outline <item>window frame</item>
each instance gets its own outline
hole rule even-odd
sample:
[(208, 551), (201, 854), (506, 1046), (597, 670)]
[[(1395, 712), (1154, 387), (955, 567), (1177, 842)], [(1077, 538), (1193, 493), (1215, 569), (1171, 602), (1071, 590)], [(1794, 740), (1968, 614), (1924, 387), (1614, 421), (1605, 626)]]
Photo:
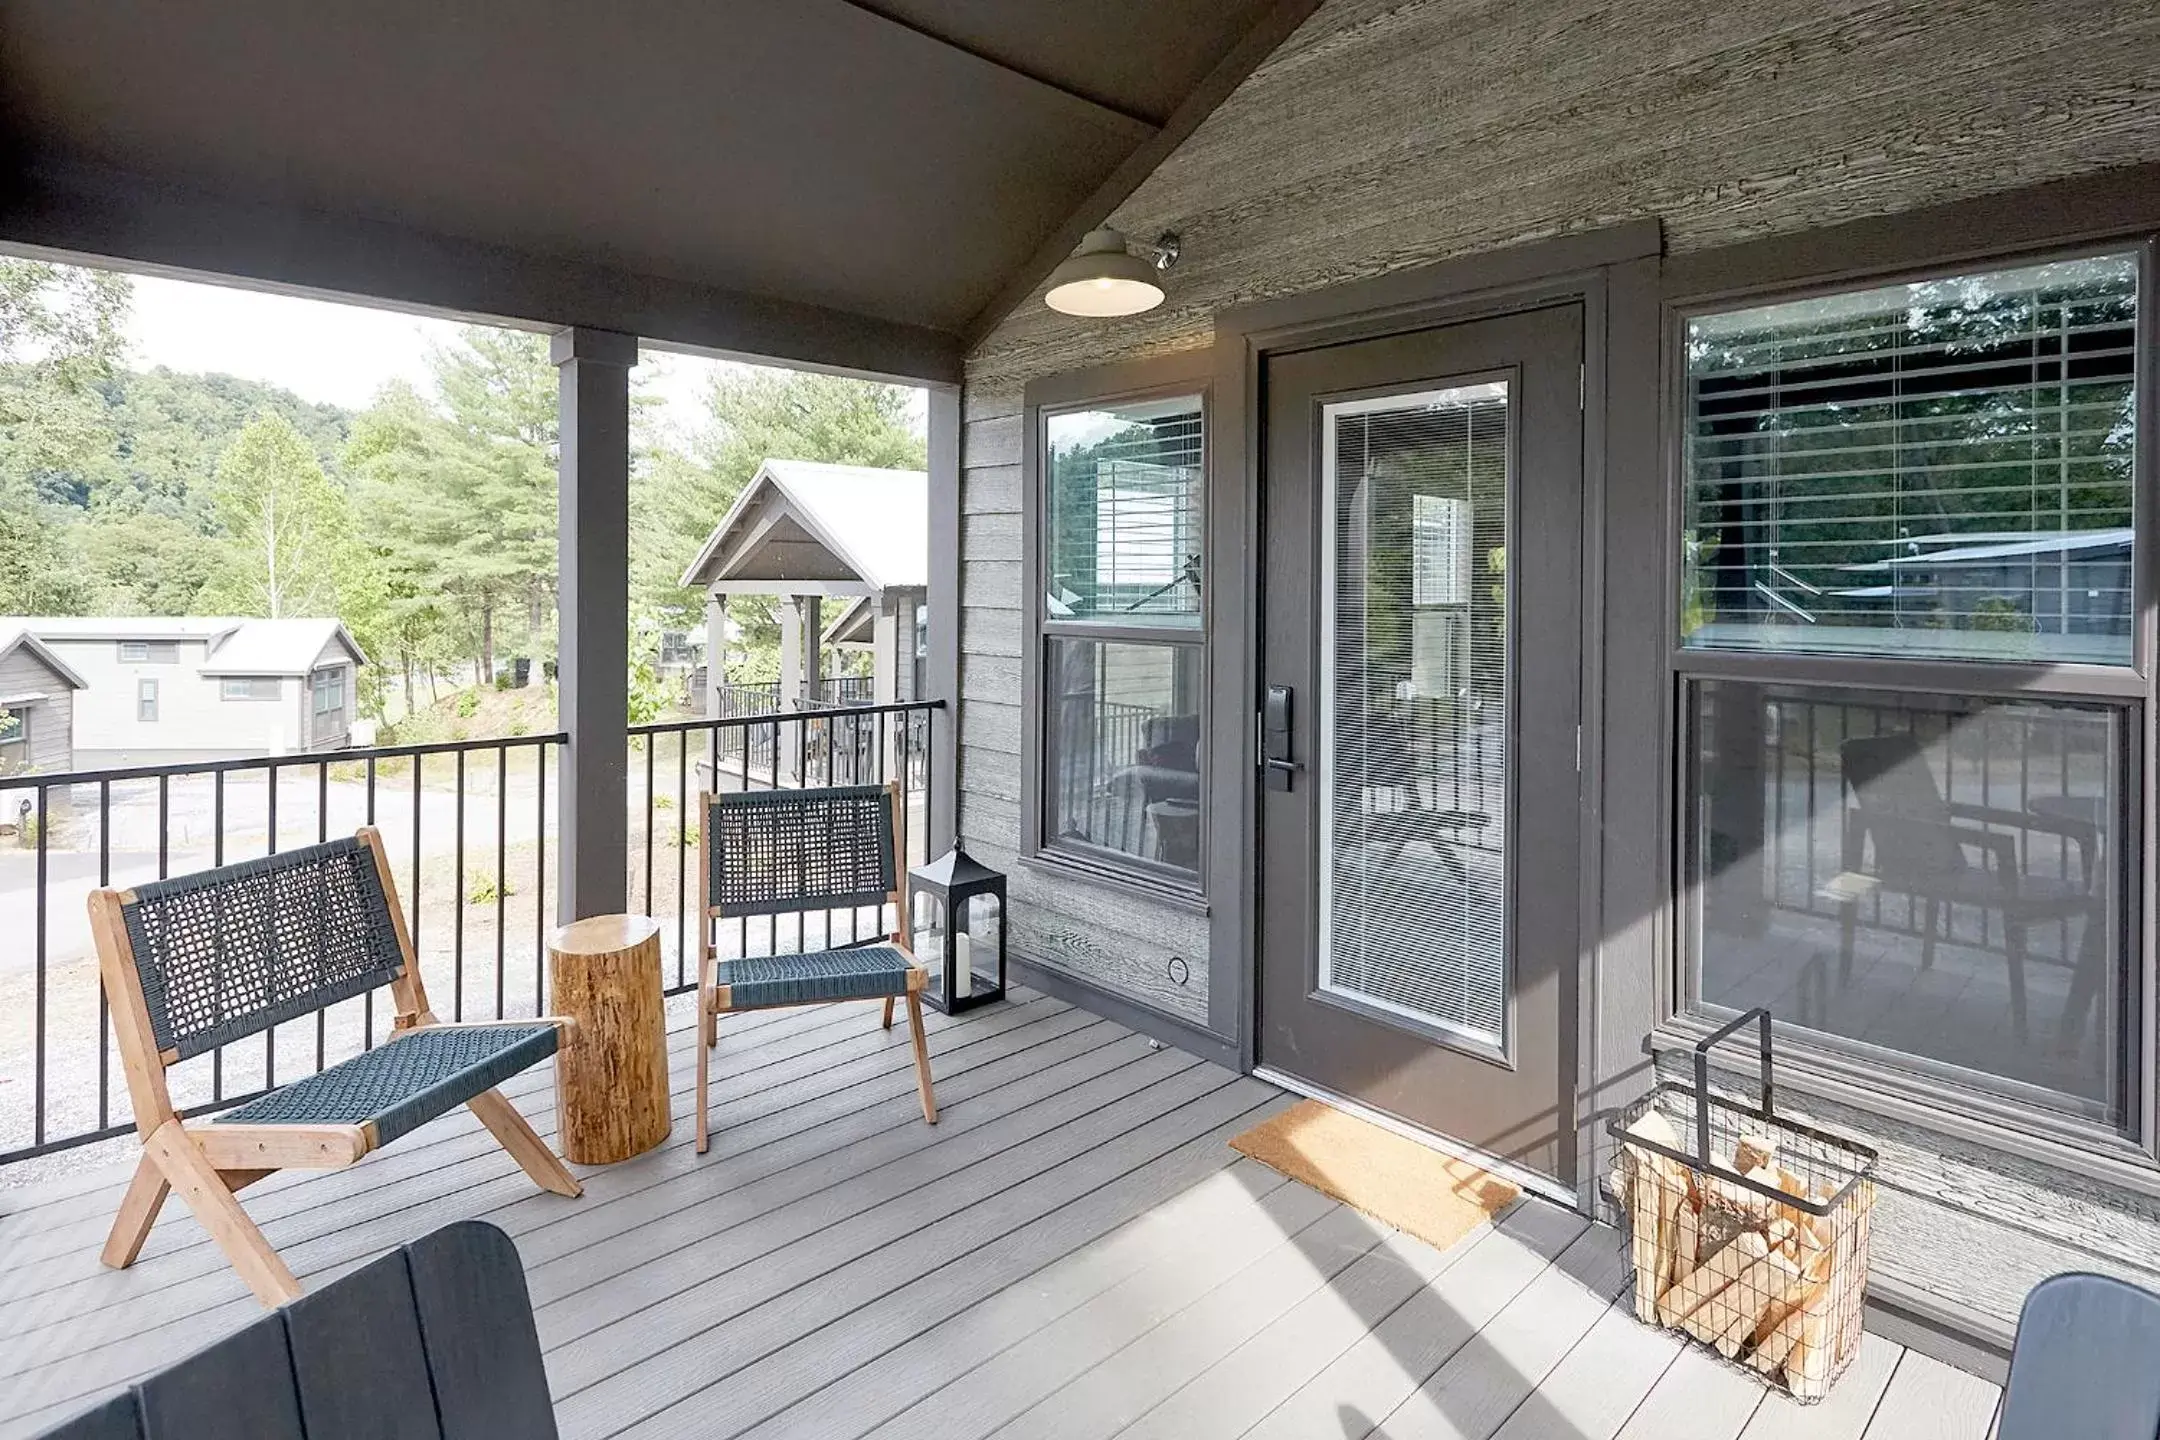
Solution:
[[(1021, 729), (1020, 862), (1025, 866), (1117, 888), (1203, 914), (1207, 913), (1212, 835), (1210, 759), (1215, 696), (1214, 606), (1208, 577), (1221, 562), (1214, 550), (1215, 357), (1211, 347), (1203, 347), (1029, 381), (1023, 395), (1021, 452), (1020, 681)], [(1047, 425), (1050, 417), (1079, 410), (1196, 396), (1202, 419), (1200, 534), (1203, 544), (1199, 624), (1111, 623), (1091, 620), (1054, 620), (1047, 615), (1044, 579), (1048, 506)], [(1196, 770), (1199, 809), (1197, 851), (1192, 873), (1100, 846), (1049, 836), (1047, 687), (1052, 639), (1186, 647), (1199, 656)]]
[[(1974, 1083), (1923, 1057), (1869, 1050), (1865, 1043), (1779, 1026), (1781, 1075), (1802, 1090), (2160, 1193), (2160, 1093), (2155, 1093), (2160, 987), (2153, 923), (2157, 804), (2150, 793), (2160, 729), (2154, 690), (2160, 552), (2160, 382), (2160, 216), (2133, 197), (2128, 221), (2068, 230), (2062, 216), (2075, 210), (1993, 196), (1961, 225), (1944, 223), (1947, 211), (1925, 212), (1669, 260), (1663, 277), (1660, 460), (1664, 502), (1661, 635), (1667, 658), (1660, 727), (1665, 879), (1654, 1045), (1692, 1045), (1734, 1012), (1701, 1001), (1689, 939), (1687, 820), (1689, 686), (1700, 680), (1817, 685), (1865, 691), (2077, 701), (2107, 706), (2123, 715), (2120, 834), (2132, 853), (2119, 863), (2121, 934), (2134, 949), (2120, 1046), (2122, 1124), (2087, 1118), (2041, 1100), (2019, 1098), (2007, 1076), (1999, 1088)], [(1884, 286), (2098, 255), (2136, 255), (2139, 299), (2135, 338), (2131, 659), (2127, 665), (1687, 648), (1680, 633), (1687, 487), (1687, 322), (1699, 315)]]
[[(117, 642), (118, 663), (127, 664), (174, 665), (179, 663), (179, 642), (170, 640), (124, 640)], [(130, 655), (130, 649), (142, 651), (140, 655)]]
[(137, 723), (160, 723), (160, 691), (159, 680), (152, 678), (138, 678), (136, 682), (135, 717)]
[[(282, 681), (276, 677), (226, 676), (220, 678), (220, 701), (230, 703), (249, 703), (274, 702), (282, 698)], [(267, 693), (260, 693), (254, 688), (266, 682), (277, 688)], [(234, 693), (234, 686), (243, 687), (243, 693)]]
[[(345, 709), (345, 667), (340, 664), (318, 668), (311, 672), (309, 678), (311, 716), (317, 717), (328, 714), (341, 714)], [(336, 704), (324, 705), (322, 699), (326, 681), (335, 692)]]
[(21, 770), (11, 772), (0, 766), (0, 774), (25, 773), (30, 767), (30, 763), (35, 701), (22, 704), (0, 706), (0, 715), (12, 716), (17, 722), (15, 733), (12, 737), (0, 736), (0, 760), (5, 760), (12, 751), (19, 751)]

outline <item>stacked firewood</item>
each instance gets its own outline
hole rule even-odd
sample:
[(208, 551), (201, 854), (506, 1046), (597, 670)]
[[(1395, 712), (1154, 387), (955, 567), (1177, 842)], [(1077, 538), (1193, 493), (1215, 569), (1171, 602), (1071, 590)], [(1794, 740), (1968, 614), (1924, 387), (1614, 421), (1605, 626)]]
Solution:
[[(1629, 1217), (1637, 1315), (1642, 1321), (1678, 1329), (1782, 1383), (1800, 1400), (1820, 1399), (1858, 1344), (1866, 1262), (1866, 1193), (1822, 1216), (1636, 1145), (1623, 1145), (1614, 1173), (1614, 1195)], [(1736, 1174), (1816, 1208), (1836, 1193), (1828, 1184), (1812, 1187), (1778, 1160), (1778, 1142), (1772, 1137), (1742, 1134), (1730, 1154), (1718, 1157), (1715, 1169)], [(1629, 1127), (1627, 1134), (1686, 1154), (1669, 1120), (1653, 1109)]]

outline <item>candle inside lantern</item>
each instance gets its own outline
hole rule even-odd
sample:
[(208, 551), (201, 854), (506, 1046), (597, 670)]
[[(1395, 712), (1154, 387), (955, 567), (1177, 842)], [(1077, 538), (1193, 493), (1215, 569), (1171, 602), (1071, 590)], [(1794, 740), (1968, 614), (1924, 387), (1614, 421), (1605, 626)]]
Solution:
[(953, 992), (954, 997), (966, 997), (972, 994), (972, 972), (970, 954), (970, 936), (964, 929), (954, 934), (956, 959)]

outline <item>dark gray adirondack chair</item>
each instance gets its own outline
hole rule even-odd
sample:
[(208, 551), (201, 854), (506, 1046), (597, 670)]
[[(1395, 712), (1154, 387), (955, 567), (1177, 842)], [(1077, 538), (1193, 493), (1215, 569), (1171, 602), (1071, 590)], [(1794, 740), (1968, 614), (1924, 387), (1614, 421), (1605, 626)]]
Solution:
[(502, 1230), (470, 1220), (445, 1227), (245, 1327), (49, 1432), (41, 1440), (438, 1440), (555, 1440), (557, 1433), (527, 1285), (516, 1251)]
[(2156, 1440), (2160, 1435), (2160, 1296), (2111, 1277), (2088, 1273), (2068, 1273), (2043, 1281), (2028, 1295), (2021, 1312), (1997, 1436), (1999, 1440)]

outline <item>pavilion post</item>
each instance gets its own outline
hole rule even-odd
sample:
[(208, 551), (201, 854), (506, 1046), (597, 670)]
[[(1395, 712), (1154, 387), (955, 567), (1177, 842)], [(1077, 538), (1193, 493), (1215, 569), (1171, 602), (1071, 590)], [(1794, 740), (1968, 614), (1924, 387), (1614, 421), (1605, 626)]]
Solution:
[(706, 604), (706, 680), (705, 715), (707, 719), (721, 719), (728, 684), (726, 667), (727, 655), (727, 603), (725, 593), (716, 590), (708, 593)]

